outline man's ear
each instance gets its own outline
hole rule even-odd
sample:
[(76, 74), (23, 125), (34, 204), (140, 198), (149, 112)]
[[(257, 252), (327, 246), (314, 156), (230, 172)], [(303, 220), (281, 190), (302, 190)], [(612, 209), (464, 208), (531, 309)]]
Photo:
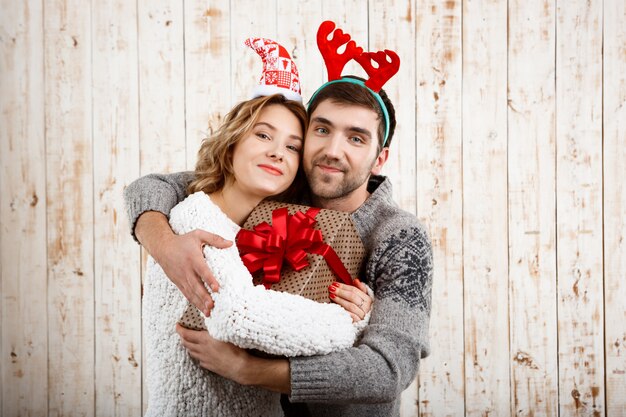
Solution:
[(377, 157), (373, 166), (371, 170), (371, 174), (374, 175), (379, 175), (381, 172), (384, 165), (388, 159), (389, 152), (389, 148), (385, 146), (381, 151)]

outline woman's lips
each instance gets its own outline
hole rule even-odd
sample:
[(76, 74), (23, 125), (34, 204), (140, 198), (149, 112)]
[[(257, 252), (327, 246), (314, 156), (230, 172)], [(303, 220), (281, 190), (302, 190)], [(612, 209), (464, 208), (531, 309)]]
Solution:
[(275, 167), (270, 165), (260, 164), (258, 166), (267, 172), (273, 175), (278, 176), (283, 175), (283, 172), (279, 169)]

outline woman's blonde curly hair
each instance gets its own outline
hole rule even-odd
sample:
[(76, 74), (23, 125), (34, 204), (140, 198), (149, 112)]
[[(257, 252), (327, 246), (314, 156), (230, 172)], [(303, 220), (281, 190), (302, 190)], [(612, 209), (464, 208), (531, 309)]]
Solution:
[[(203, 140), (198, 154), (198, 158), (195, 169), (195, 178), (189, 185), (187, 189), (188, 195), (200, 191), (209, 194), (221, 190), (233, 175), (233, 150), (236, 144), (248, 134), (257, 122), (261, 112), (266, 106), (276, 104), (284, 106), (297, 118), (301, 125), (304, 134), (307, 128), (308, 118), (304, 106), (299, 102), (288, 100), (281, 95), (277, 94), (269, 96), (259, 97), (239, 103), (226, 115), (224, 121), (215, 134)], [(299, 168), (294, 182), (290, 188), (278, 198), (285, 200), (295, 195), (305, 184), (301, 168)]]

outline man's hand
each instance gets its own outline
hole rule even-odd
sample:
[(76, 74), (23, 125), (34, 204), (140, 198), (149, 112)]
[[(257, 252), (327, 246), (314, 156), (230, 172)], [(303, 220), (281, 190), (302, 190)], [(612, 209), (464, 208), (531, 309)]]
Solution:
[(188, 329), (177, 324), (176, 330), (181, 338), (182, 345), (187, 349), (190, 356), (199, 362), (200, 366), (233, 381), (243, 385), (253, 385), (277, 392), (290, 394), (290, 371), (288, 359), (273, 359), (260, 358), (249, 354), (246, 350), (229, 343), (219, 341), (211, 337), (207, 331), (197, 331)]
[(204, 281), (214, 291), (218, 291), (219, 284), (206, 264), (202, 250), (204, 245), (222, 248), (230, 247), (233, 243), (213, 234), (199, 229), (183, 235), (177, 235), (173, 233), (165, 216), (160, 212), (149, 211), (141, 215), (136, 223), (135, 230), (137, 238), (155, 260), (163, 269), (166, 274), (188, 300), (208, 317), (213, 306), (213, 301), (205, 286)]

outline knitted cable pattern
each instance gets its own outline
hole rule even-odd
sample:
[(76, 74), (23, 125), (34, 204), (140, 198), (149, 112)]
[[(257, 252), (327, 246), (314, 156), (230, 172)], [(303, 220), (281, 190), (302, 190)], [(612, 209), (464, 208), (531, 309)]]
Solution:
[[(204, 252), (205, 258), (220, 286), (220, 290), (212, 295), (215, 304), (210, 317), (204, 320), (210, 334), (217, 339), (233, 343), (241, 347), (256, 349), (272, 354), (286, 356), (306, 356), (323, 354), (351, 347), (369, 321), (369, 316), (354, 325), (348, 312), (338, 305), (319, 303), (296, 295), (267, 290), (262, 286), (254, 286), (250, 274), (241, 261), (236, 246), (221, 250), (205, 245)], [(174, 326), (189, 303), (153, 259), (149, 258), (146, 282), (144, 286), (143, 312), (147, 347), (147, 381), (149, 392), (148, 416), (200, 415), (205, 416), (281, 416), (280, 395), (260, 389), (242, 386), (202, 369), (193, 362), (181, 344)], [(170, 214), (170, 224), (175, 233), (183, 234), (199, 228), (233, 241), (239, 229), (203, 192), (196, 192), (173, 208)]]

